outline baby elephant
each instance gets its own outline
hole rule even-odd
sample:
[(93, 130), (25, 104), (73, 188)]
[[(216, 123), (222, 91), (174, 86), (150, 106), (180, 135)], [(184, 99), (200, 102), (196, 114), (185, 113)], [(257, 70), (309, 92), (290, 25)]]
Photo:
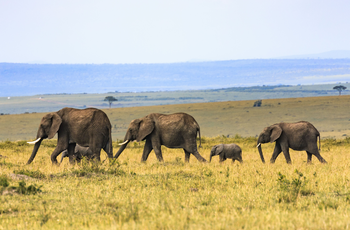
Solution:
[(75, 147), (74, 154), (73, 156), (69, 156), (68, 153), (68, 151), (66, 150), (62, 152), (62, 155), (60, 163), (63, 161), (64, 157), (69, 157), (69, 160), (71, 164), (74, 164), (76, 160), (78, 163), (84, 158), (82, 157), (86, 157), (89, 160), (91, 160), (93, 157), (91, 150), (89, 153), (89, 147), (83, 147), (77, 144)]
[(222, 144), (216, 145), (213, 147), (212, 147), (210, 155), (210, 163), (211, 161), (212, 156), (214, 156), (219, 155), (220, 159), (220, 162), (222, 162), (226, 160), (228, 158), (232, 159), (232, 163), (236, 160), (237, 160), (241, 163), (243, 163), (242, 157), (242, 153), (241, 148), (237, 145), (233, 143), (234, 144)]

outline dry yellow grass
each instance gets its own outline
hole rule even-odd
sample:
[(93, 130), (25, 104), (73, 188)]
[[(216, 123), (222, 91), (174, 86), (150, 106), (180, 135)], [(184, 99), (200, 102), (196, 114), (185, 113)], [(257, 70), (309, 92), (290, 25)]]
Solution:
[[(328, 162), (325, 166), (313, 158), (313, 165), (306, 164), (306, 153), (291, 151), (292, 165), (287, 165), (282, 154), (274, 164), (262, 164), (255, 146), (255, 138), (225, 138), (221, 136), (213, 138), (203, 138), (203, 147), (199, 152), (207, 159), (212, 145), (219, 143), (228, 143), (235, 142), (243, 148), (243, 164), (226, 161), (221, 165), (215, 157), (210, 164), (201, 164), (192, 156), (189, 164), (184, 164), (184, 154), (182, 150), (163, 148), (164, 163), (158, 163), (153, 152), (146, 163), (140, 163), (143, 143), (130, 145), (118, 159), (119, 165), (109, 166), (107, 161), (98, 167), (80, 165), (70, 166), (66, 160), (60, 167), (52, 166), (49, 156), (53, 150), (54, 141), (45, 141), (32, 165), (24, 166), (33, 147), (22, 143), (8, 142), (0, 144), (1, 154), (8, 157), (0, 160), (0, 176), (9, 178), (9, 174), (27, 174), (37, 178), (26, 180), (27, 185), (42, 186), (40, 193), (33, 195), (20, 195), (16, 193), (4, 195), (0, 195), (0, 229), (182, 229), (348, 229), (350, 225), (350, 163), (347, 152), (350, 145), (349, 139), (338, 141), (331, 139), (323, 141), (323, 149), (321, 153)], [(267, 159), (271, 156), (274, 144), (264, 144), (263, 149)], [(17, 186), (20, 180), (8, 179), (10, 186)], [(281, 175), (285, 176), (285, 180), (280, 181)]]
[[(216, 156), (210, 164), (199, 163), (192, 155), (189, 164), (184, 164), (184, 154), (182, 150), (163, 148), (164, 163), (158, 163), (153, 151), (145, 164), (140, 162), (144, 143), (131, 143), (118, 159), (118, 163), (109, 166), (108, 160), (98, 167), (86, 164), (70, 166), (67, 159), (59, 168), (51, 165), (50, 156), (56, 144), (56, 140), (44, 140), (32, 165), (25, 165), (33, 148), (24, 141), (14, 142), (0, 142), (0, 154), (7, 158), (0, 158), (0, 191), (5, 191), (10, 187), (19, 188), (20, 179), (12, 178), (13, 174), (26, 174), (32, 177), (26, 181), (26, 188), (31, 185), (42, 190), (36, 194), (23, 195), (13, 191), (0, 195), (0, 229), (197, 229), (350, 229), (350, 162), (349, 157), (350, 139), (342, 135), (349, 131), (349, 96), (327, 97), (263, 100), (263, 108), (252, 108), (253, 101), (229, 102), (129, 108), (105, 110), (113, 125), (113, 139), (122, 139), (130, 120), (154, 112), (169, 113), (182, 111), (193, 115), (201, 126), (203, 147), (198, 152), (208, 160), (211, 147), (219, 143), (236, 143), (242, 148), (244, 164), (234, 163), (228, 160), (221, 164)], [(282, 153), (274, 164), (262, 164), (256, 148), (256, 138), (250, 137), (258, 134), (265, 126), (282, 121), (291, 121), (308, 120), (318, 128), (322, 137), (330, 136), (338, 138), (323, 139), (321, 154), (329, 163), (323, 166), (314, 156), (312, 165), (306, 164), (307, 156), (305, 152), (291, 151), (292, 165), (287, 165)], [(2, 140), (25, 140), (34, 138), (38, 125), (43, 114), (21, 114), (23, 115), (0, 116)], [(264, 144), (262, 147), (266, 161), (271, 157), (274, 144)], [(10, 184), (6, 187), (1, 185), (5, 179)], [(114, 152), (119, 148), (114, 141)], [(102, 152), (102, 159), (106, 159), (106, 154)]]

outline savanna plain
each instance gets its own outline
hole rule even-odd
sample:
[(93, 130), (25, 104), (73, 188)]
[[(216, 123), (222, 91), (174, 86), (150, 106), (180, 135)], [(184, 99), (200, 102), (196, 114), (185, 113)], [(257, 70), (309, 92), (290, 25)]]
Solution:
[[(25, 142), (34, 138), (43, 113), (0, 116), (0, 153), (0, 229), (200, 229), (350, 229), (350, 161), (349, 157), (350, 141), (349, 135), (350, 127), (350, 96), (332, 96), (328, 97), (278, 99), (262, 100), (262, 107), (253, 107), (254, 101), (238, 101), (109, 109), (105, 110), (112, 123), (113, 146), (115, 153), (131, 119), (142, 117), (152, 112), (166, 113), (185, 112), (194, 116), (201, 128), (201, 143), (200, 154), (208, 160), (211, 147), (220, 143), (236, 143), (242, 148), (243, 164), (227, 160), (220, 164), (218, 157), (213, 157), (212, 163), (200, 163), (192, 155), (189, 163), (184, 163), (184, 154), (182, 150), (162, 147), (164, 162), (159, 164), (153, 151), (145, 164), (140, 162), (144, 143), (132, 142), (116, 161), (109, 161), (103, 151), (101, 153), (102, 163), (98, 165), (85, 161), (72, 167), (66, 158), (59, 167), (51, 165), (50, 156), (56, 145), (56, 140), (44, 140), (33, 163), (25, 166), (33, 147)], [(262, 164), (256, 146), (257, 136), (264, 127), (281, 121), (294, 122), (307, 119), (321, 132), (321, 154), (329, 164), (322, 164), (314, 157), (311, 165), (306, 163), (307, 157), (305, 152), (291, 151), (292, 165), (287, 165), (282, 153), (274, 164)], [(274, 147), (274, 143), (262, 145), (265, 158), (270, 159)]]

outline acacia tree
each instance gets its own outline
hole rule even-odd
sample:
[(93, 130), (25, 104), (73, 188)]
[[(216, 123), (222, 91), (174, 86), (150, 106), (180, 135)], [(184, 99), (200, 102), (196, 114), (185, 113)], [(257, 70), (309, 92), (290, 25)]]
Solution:
[(341, 91), (346, 89), (347, 87), (340, 85), (334, 87), (332, 88), (339, 91), (339, 95), (341, 95)]
[(113, 96), (106, 96), (104, 100), (104, 101), (108, 101), (109, 105), (109, 108), (111, 108), (111, 104), (115, 101), (119, 101)]

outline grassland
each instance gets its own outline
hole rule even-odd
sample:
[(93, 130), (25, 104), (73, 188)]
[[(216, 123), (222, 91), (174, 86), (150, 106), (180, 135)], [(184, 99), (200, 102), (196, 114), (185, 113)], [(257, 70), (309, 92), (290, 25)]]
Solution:
[[(24, 165), (33, 147), (23, 142), (0, 142), (1, 155), (8, 157), (0, 159), (0, 183), (6, 187), (0, 186), (3, 195), (0, 195), (0, 229), (188, 229), (350, 229), (350, 162), (348, 158), (348, 150), (350, 146), (350, 139), (339, 140), (329, 139), (322, 141), (322, 155), (329, 163), (323, 166), (315, 158), (312, 165), (306, 164), (306, 153), (291, 151), (293, 165), (287, 165), (282, 154), (274, 164), (262, 164), (255, 146), (256, 142), (255, 138), (227, 138), (222, 136), (214, 138), (203, 138), (203, 147), (199, 152), (208, 159), (210, 147), (217, 143), (237, 143), (242, 147), (244, 164), (227, 162), (220, 164), (217, 157), (209, 164), (201, 164), (192, 156), (189, 164), (184, 164), (184, 153), (180, 150), (163, 148), (165, 163), (158, 163), (153, 153), (146, 163), (140, 163), (143, 145), (136, 144), (127, 148), (116, 163), (109, 165), (108, 160), (98, 167), (85, 163), (71, 167), (66, 160), (60, 167), (52, 166), (49, 157), (55, 145), (55, 141), (44, 141), (34, 162), (30, 165)], [(265, 144), (263, 148), (266, 158), (270, 157), (273, 149), (273, 144)], [(19, 178), (21, 175), (27, 175), (26, 179)], [(102, 153), (103, 160), (107, 154)]]
[[(0, 229), (201, 229), (350, 229), (350, 162), (348, 153), (350, 146), (349, 106), (350, 96), (326, 97), (278, 99), (263, 100), (261, 108), (252, 107), (255, 100), (121, 108), (104, 110), (108, 115), (113, 126), (114, 152), (118, 149), (117, 140), (122, 139), (130, 120), (146, 115), (151, 112), (171, 113), (181, 111), (193, 115), (201, 126), (202, 138), (202, 148), (198, 151), (208, 160), (211, 147), (219, 143), (236, 143), (242, 148), (244, 164), (227, 162), (220, 164), (217, 157), (209, 164), (199, 163), (192, 155), (189, 164), (184, 164), (184, 155), (183, 150), (162, 148), (165, 163), (158, 163), (153, 152), (146, 163), (140, 163), (144, 143), (131, 143), (115, 163), (110, 164), (107, 160), (97, 166), (85, 162), (80, 165), (71, 166), (66, 159), (60, 167), (51, 166), (50, 156), (56, 144), (56, 140), (44, 140), (32, 165), (25, 165), (33, 148), (23, 140), (34, 139), (42, 114), (24, 114), (0, 116), (0, 156)], [(291, 151), (292, 165), (287, 165), (282, 153), (274, 164), (262, 164), (256, 148), (256, 136), (265, 126), (282, 121), (290, 122), (299, 120), (307, 120), (313, 123), (321, 133), (322, 141), (321, 154), (329, 164), (322, 165), (314, 157), (311, 165), (306, 164), (307, 156), (305, 152)], [(264, 144), (262, 148), (266, 159), (270, 159), (274, 144)], [(102, 152), (102, 159), (106, 159), (106, 154)]]

